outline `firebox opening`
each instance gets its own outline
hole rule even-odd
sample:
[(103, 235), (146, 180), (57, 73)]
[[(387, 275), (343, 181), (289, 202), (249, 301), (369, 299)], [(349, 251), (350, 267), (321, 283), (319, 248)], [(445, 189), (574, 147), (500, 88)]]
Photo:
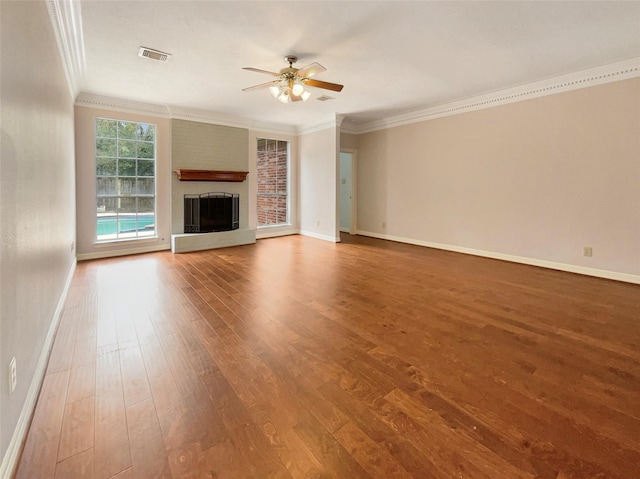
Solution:
[(220, 192), (208, 192), (210, 193), (184, 195), (184, 233), (203, 233), (235, 230), (239, 228), (239, 195), (235, 194)]

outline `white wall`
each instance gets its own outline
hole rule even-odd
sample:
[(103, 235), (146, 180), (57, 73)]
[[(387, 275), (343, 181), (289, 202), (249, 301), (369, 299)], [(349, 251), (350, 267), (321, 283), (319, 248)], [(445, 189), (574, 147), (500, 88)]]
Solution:
[[(74, 128), (74, 109), (45, 2), (34, 2), (1, 2), (1, 162), (0, 173), (1, 195), (0, 206), (1, 260), (0, 275), (1, 291), (0, 342), (0, 455), (3, 459), (1, 474), (6, 474), (13, 464), (30, 412), (42, 375), (47, 344), (56, 322), (66, 286), (76, 262), (71, 246), (75, 239)], [(9, 395), (7, 374), (11, 357), (16, 357), (18, 378), (16, 391)]]
[(300, 230), (302, 234), (332, 241), (339, 241), (338, 206), (338, 178), (339, 133), (337, 127), (331, 127), (318, 131), (300, 135), (298, 139), (300, 170), (299, 197), (300, 219)]
[[(579, 267), (586, 270), (615, 272), (640, 278), (640, 92), (640, 79), (631, 79), (360, 135), (358, 141), (358, 229), (365, 234), (456, 249), (468, 249)], [(593, 258), (583, 257), (583, 246), (593, 247)]]
[[(79, 259), (87, 259), (140, 252), (161, 250), (170, 248), (171, 222), (170, 182), (172, 173), (171, 168), (171, 126), (170, 119), (133, 113), (75, 106), (75, 116), (77, 195), (77, 219), (78, 255)], [(96, 200), (95, 159), (95, 117), (130, 121), (152, 123), (156, 125), (156, 238), (149, 238), (103, 243), (96, 243)]]

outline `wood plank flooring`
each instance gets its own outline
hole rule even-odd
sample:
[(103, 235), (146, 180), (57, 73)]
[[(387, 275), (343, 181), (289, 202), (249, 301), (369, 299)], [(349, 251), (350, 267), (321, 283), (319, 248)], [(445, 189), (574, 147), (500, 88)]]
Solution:
[(16, 477), (20, 479), (271, 478), (579, 479), (584, 478), (636, 479), (640, 477), (640, 286), (373, 239), (346, 235), (340, 245), (296, 235), (259, 241), (254, 245), (177, 255), (166, 252), (79, 263), (63, 313), (40, 396)]

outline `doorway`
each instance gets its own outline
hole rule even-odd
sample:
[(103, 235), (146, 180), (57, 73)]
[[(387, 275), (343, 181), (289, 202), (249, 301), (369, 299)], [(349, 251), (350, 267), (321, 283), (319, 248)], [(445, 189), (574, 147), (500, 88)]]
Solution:
[(339, 185), (339, 226), (340, 232), (346, 232), (350, 234), (356, 234), (356, 156), (357, 154), (355, 150), (345, 149), (340, 152)]

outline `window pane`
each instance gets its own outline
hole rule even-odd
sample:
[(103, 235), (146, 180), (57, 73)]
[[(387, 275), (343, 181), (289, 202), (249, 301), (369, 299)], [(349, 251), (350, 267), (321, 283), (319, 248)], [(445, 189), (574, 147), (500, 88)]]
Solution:
[(98, 240), (115, 239), (116, 237), (117, 225), (116, 206), (118, 201), (114, 198), (98, 198), (97, 203), (97, 213), (96, 236)]
[(136, 215), (118, 215), (118, 227), (117, 232), (118, 234), (125, 233), (135, 233), (137, 226), (137, 219)]
[(126, 140), (118, 140), (118, 154), (119, 158), (136, 158), (136, 143), (138, 142)]
[(104, 215), (115, 215), (116, 212), (117, 200), (116, 198), (97, 198), (97, 212), (99, 216)]
[(155, 141), (155, 125), (146, 124), (142, 123), (143, 124), (139, 124), (139, 127), (137, 131), (137, 139), (139, 140), (153, 142)]
[(135, 140), (137, 137), (137, 123), (121, 121), (118, 124), (118, 137), (121, 139), (130, 139)]
[[(277, 177), (276, 182), (276, 192), (279, 194), (286, 195), (287, 189), (287, 177), (282, 174), (281, 174)], [(278, 171), (281, 172), (286, 171), (286, 164), (285, 167), (278, 167)]]
[(118, 210), (119, 216), (126, 213), (137, 213), (136, 201), (136, 197), (125, 197), (123, 198), (118, 198)]
[(138, 142), (137, 147), (137, 158), (154, 158), (154, 143)]
[(153, 195), (155, 191), (154, 186), (154, 178), (139, 178), (137, 181), (137, 194)]
[(97, 235), (98, 239), (102, 239), (115, 238), (117, 230), (117, 219), (116, 215), (111, 217), (97, 217)]
[(96, 175), (101, 176), (116, 176), (116, 158), (96, 158)]
[(106, 139), (96, 139), (96, 156), (101, 157), (107, 156), (108, 157), (112, 157), (116, 156), (116, 140)]
[(155, 234), (154, 198), (138, 198), (138, 229), (137, 234), (140, 236), (151, 236)]
[(118, 162), (118, 176), (136, 176), (136, 160), (120, 159)]
[(287, 200), (285, 195), (277, 196), (276, 212), (276, 219), (277, 223), (285, 223), (287, 219)]
[(153, 160), (137, 160), (137, 176), (154, 176), (154, 172), (155, 168)]
[(96, 119), (96, 136), (99, 137), (112, 138), (116, 138), (117, 124), (118, 123), (114, 120), (100, 119)]
[(155, 204), (154, 198), (138, 198), (138, 210), (140, 214), (150, 215), (154, 215), (154, 202)]
[(118, 178), (118, 195), (129, 196), (135, 194), (135, 178)]
[(114, 177), (98, 177), (96, 184), (96, 192), (97, 196), (115, 196), (117, 193), (117, 189), (116, 187), (117, 183), (117, 179)]

